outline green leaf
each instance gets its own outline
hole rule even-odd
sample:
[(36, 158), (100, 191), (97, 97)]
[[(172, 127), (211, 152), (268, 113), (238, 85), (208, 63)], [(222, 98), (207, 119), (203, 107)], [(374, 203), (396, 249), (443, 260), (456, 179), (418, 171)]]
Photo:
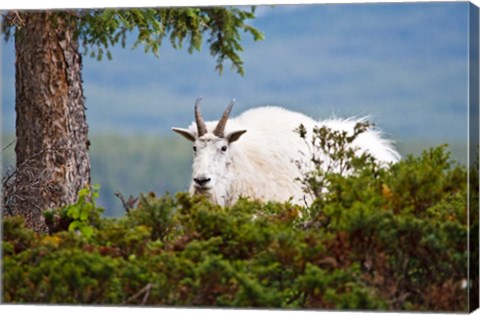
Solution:
[(71, 205), (68, 207), (67, 214), (70, 218), (74, 219), (78, 219), (80, 216), (80, 206), (77, 202), (76, 204)]
[(90, 226), (86, 225), (80, 225), (79, 228), (81, 233), (85, 238), (90, 239), (94, 234), (94, 228)]
[(80, 221), (74, 221), (70, 223), (68, 230), (71, 232), (76, 230), (80, 228), (85, 225), (85, 223)]
[(93, 208), (94, 207), (90, 204), (87, 204), (81, 209), (79, 218), (80, 220), (81, 221), (86, 222), (88, 219), (89, 215)]

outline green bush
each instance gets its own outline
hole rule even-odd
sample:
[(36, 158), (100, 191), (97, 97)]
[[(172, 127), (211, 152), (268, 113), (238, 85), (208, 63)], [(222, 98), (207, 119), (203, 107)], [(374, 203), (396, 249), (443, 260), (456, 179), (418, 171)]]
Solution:
[[(211, 204), (201, 197), (180, 193), (175, 196), (141, 195), (137, 206), (119, 218), (102, 218), (92, 196), (65, 208), (50, 211), (47, 215), (51, 229), (49, 234), (36, 234), (25, 228), (20, 217), (5, 217), (3, 228), (3, 302), (8, 303), (65, 303), (72, 304), (210, 306), (251, 308), (399, 310), (467, 312), (468, 292), (466, 288), (468, 248), (467, 189), (467, 170), (451, 163), (444, 147), (439, 147), (424, 152), (420, 157), (407, 156), (400, 163), (381, 168), (367, 155), (355, 158), (347, 153), (346, 165), (354, 171), (348, 176), (320, 173), (320, 168), (300, 179), (310, 191), (316, 192), (316, 200), (308, 209), (288, 203), (265, 203), (241, 198), (234, 206), (225, 208)], [(71, 228), (74, 221), (80, 221), (91, 229)]]

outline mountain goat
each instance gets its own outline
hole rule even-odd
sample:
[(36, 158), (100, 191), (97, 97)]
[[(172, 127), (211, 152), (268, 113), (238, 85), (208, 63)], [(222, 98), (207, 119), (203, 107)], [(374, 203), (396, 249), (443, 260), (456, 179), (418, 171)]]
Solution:
[[(309, 149), (307, 143), (294, 130), (302, 123), (309, 132), (316, 126), (324, 125), (334, 130), (342, 130), (353, 132), (354, 127), (359, 120), (351, 119), (344, 120), (334, 119), (323, 121), (316, 121), (305, 115), (278, 107), (267, 106), (248, 110), (239, 116), (228, 119), (235, 100), (230, 102), (219, 121), (205, 122), (200, 112), (199, 105), (201, 98), (194, 104), (195, 121), (187, 129), (179, 128), (172, 128), (173, 131), (181, 135), (193, 143), (193, 172), (190, 193), (206, 195), (213, 202), (223, 206), (233, 204), (240, 196), (267, 201), (286, 201), (293, 197), (292, 202), (299, 204), (309, 203), (311, 196), (306, 196), (299, 181), (294, 179), (301, 175), (298, 167), (294, 162), (304, 158)], [(357, 137), (353, 144), (359, 148), (359, 152), (368, 152), (379, 161), (387, 163), (398, 161), (399, 155), (392, 147), (390, 141), (382, 139), (379, 132), (373, 129), (369, 129)]]

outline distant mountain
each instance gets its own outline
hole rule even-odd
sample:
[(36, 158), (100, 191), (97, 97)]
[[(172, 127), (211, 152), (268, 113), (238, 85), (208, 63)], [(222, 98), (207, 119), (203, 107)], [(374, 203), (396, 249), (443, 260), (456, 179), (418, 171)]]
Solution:
[[(372, 115), (374, 121), (394, 139), (430, 139), (435, 143), (466, 139), (467, 95), (467, 26), (468, 3), (334, 4), (261, 7), (257, 8), (258, 18), (250, 22), (265, 33), (265, 41), (255, 42), (244, 33), (244, 50), (242, 57), (245, 63), (246, 75), (242, 77), (230, 71), (227, 63), (225, 73), (220, 76), (214, 70), (214, 61), (205, 46), (202, 52), (189, 55), (185, 50), (175, 51), (169, 46), (168, 39), (162, 46), (159, 59), (142, 51), (115, 47), (112, 51), (114, 60), (98, 62), (85, 56), (83, 74), (90, 129), (91, 133), (146, 134), (168, 135), (171, 126), (185, 126), (191, 122), (194, 101), (199, 96), (205, 96), (203, 111), (207, 119), (215, 119), (231, 98), (236, 98), (235, 114), (253, 106), (276, 104), (306, 113), (316, 118), (324, 118), (329, 116)], [(14, 62), (13, 43), (2, 44), (2, 132), (11, 132), (14, 128)]]

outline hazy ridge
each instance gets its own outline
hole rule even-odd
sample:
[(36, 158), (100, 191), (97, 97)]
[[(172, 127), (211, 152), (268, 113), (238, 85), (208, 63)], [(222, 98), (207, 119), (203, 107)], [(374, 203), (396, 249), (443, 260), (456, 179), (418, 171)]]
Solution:
[[(106, 208), (106, 216), (120, 216), (124, 211), (120, 201), (114, 194), (119, 190), (127, 199), (130, 195), (137, 196), (141, 193), (147, 193), (152, 191), (160, 195), (168, 192), (173, 194), (179, 191), (187, 191), (190, 179), (192, 155), (190, 143), (179, 137), (173, 135), (168, 137), (142, 136), (135, 135), (125, 136), (110, 134), (99, 134), (90, 136), (92, 144), (90, 150), (92, 177), (92, 182), (101, 185), (99, 204)], [(418, 156), (427, 146), (428, 141), (414, 141), (397, 143), (397, 148), (402, 155), (412, 154)], [(452, 159), (465, 165), (467, 155), (466, 146), (460, 143), (449, 143), (449, 149)], [(5, 171), (13, 170), (14, 152), (14, 144), (1, 153), (2, 166)], [(13, 135), (2, 135), (2, 148), (12, 142)]]

